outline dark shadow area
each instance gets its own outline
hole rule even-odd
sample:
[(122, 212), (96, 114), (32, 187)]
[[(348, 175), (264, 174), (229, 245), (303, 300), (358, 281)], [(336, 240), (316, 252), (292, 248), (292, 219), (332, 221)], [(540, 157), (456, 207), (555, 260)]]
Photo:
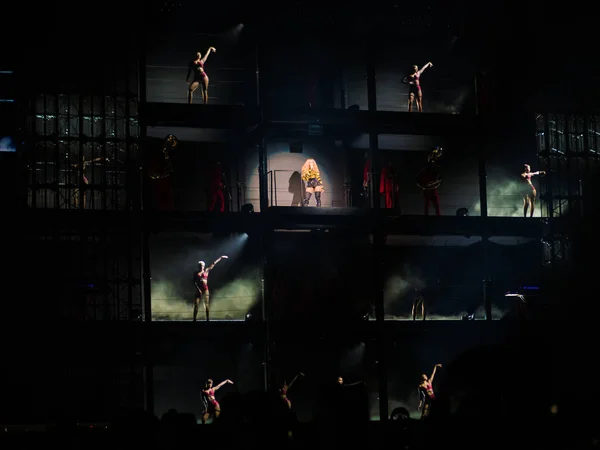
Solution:
[(273, 317), (279, 320), (331, 320), (335, 321), (360, 318), (369, 312), (371, 305), (371, 298), (369, 290), (370, 270), (365, 267), (370, 251), (370, 247), (366, 237), (361, 238), (344, 235), (336, 236), (330, 233), (315, 230), (307, 233), (275, 233), (269, 252), (269, 256), (276, 278), (273, 279)]

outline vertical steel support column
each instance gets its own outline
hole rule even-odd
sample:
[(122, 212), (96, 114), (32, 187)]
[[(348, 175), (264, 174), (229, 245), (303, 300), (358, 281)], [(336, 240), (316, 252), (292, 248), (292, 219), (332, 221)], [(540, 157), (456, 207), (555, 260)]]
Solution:
[(268, 191), (267, 166), (267, 158), (264, 140), (264, 114), (260, 81), (260, 61), (261, 57), (260, 50), (260, 42), (257, 40), (256, 49), (256, 55), (255, 59), (256, 67), (256, 101), (259, 115), (258, 120), (259, 135), (257, 144), (256, 145), (258, 155), (259, 187), (259, 200), (261, 213), (266, 213), (269, 204)]
[[(142, 277), (143, 319), (142, 329), (143, 331), (144, 373), (145, 405), (146, 412), (154, 413), (154, 392), (153, 363), (151, 353), (152, 310), (151, 305), (151, 274), (150, 270), (149, 225), (144, 209), (147, 178), (144, 175), (141, 156), (142, 150), (138, 154), (138, 163), (140, 178), (140, 209), (142, 213), (141, 227), (142, 265), (141, 269)], [(142, 146), (144, 144), (147, 131), (144, 111), (146, 104), (146, 23), (142, 20), (140, 35), (138, 70), (138, 90), (139, 118), (139, 139)], [(142, 2), (140, 8), (148, 7)]]
[[(588, 114), (584, 114), (583, 119), (583, 148), (582, 153), (585, 158), (585, 174), (582, 178), (589, 181), (590, 173), (590, 151), (591, 147), (590, 142), (590, 122)], [(583, 216), (587, 215), (586, 207), (585, 190), (586, 187), (585, 184), (579, 193), (580, 197), (581, 213)]]
[(376, 87), (376, 47), (375, 42), (371, 39), (366, 47), (367, 75), (368, 114), (369, 128), (369, 156), (371, 176), (368, 189), (371, 202), (371, 208), (379, 208), (380, 204), (379, 187), (379, 182), (380, 168), (378, 141), (377, 118), (376, 116), (377, 110)]
[[(383, 250), (385, 243), (385, 236), (378, 216), (376, 220), (377, 225), (373, 233), (373, 252), (372, 256), (373, 278), (373, 291), (376, 321), (378, 327), (377, 340), (377, 349), (379, 392), (379, 408), (380, 420), (388, 420), (388, 404), (387, 371), (385, 360), (384, 309), (382, 268)], [(367, 84), (369, 128), (369, 157), (371, 165), (371, 174), (369, 186), (372, 208), (379, 209), (380, 203), (378, 184), (380, 169), (377, 122), (376, 79), (376, 41), (371, 37), (367, 46)]]
[(486, 320), (492, 320), (492, 306), (491, 299), (488, 294), (489, 274), (488, 256), (489, 248), (489, 237), (487, 229), (488, 206), (487, 197), (487, 178), (486, 149), (487, 143), (482, 134), (482, 130), (487, 124), (484, 116), (479, 115), (475, 117), (476, 122), (476, 136), (478, 159), (479, 188), (481, 211), (481, 216), (484, 223), (484, 234), (482, 237), (482, 251), (481, 256), (482, 278), (482, 298)]
[[(261, 42), (259, 29), (257, 29), (255, 51), (255, 62), (256, 104), (258, 111), (258, 127), (259, 131), (258, 142), (256, 145), (258, 153), (259, 189), (260, 213), (263, 218), (267, 213), (269, 201), (268, 194), (267, 159), (264, 140), (264, 115), (260, 77), (261, 56), (260, 47)], [(264, 328), (264, 343), (263, 366), (264, 388), (267, 392), (269, 388), (270, 360), (270, 348), (271, 344), (270, 327), (270, 313), (269, 302), (270, 296), (269, 283), (270, 279), (268, 255), (269, 251), (269, 244), (265, 228), (261, 229), (261, 282), (262, 324)]]
[(264, 328), (264, 343), (263, 366), (264, 388), (266, 393), (270, 387), (271, 353), (271, 321), (273, 317), (271, 306), (272, 293), (270, 255), (271, 241), (272, 235), (269, 230), (263, 229), (261, 235), (261, 251), (262, 263), (261, 267), (262, 271), (261, 278), (261, 294), (262, 312), (261, 310), (262, 325)]

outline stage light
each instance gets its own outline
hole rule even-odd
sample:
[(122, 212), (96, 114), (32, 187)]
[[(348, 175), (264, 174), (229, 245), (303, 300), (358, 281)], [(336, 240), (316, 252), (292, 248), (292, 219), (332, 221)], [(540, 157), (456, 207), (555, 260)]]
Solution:
[(244, 214), (250, 214), (254, 213), (254, 208), (252, 204), (246, 204), (242, 205), (240, 212)]
[(474, 315), (475, 314), (465, 314), (462, 318), (463, 321), (466, 321), (475, 320)]
[(456, 210), (456, 216), (461, 217), (465, 217), (469, 216), (469, 212), (468, 208), (464, 207)]
[(252, 320), (252, 315), (249, 313), (247, 313), (245, 317), (245, 320), (248, 321)]

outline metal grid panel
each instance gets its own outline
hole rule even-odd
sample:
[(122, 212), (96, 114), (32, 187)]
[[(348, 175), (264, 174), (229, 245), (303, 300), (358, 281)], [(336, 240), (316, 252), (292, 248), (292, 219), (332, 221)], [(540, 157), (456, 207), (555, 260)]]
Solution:
[(600, 174), (600, 121), (596, 116), (545, 114), (536, 114), (536, 128), (537, 148), (540, 161), (540, 167), (548, 172), (546, 177), (541, 178), (540, 197), (542, 204), (542, 214), (549, 219), (544, 242), (544, 262), (547, 267), (559, 268), (571, 261), (571, 244), (569, 236), (556, 231), (553, 220), (565, 216), (580, 216), (586, 213), (585, 205), (594, 201), (593, 197), (587, 196), (586, 185), (592, 183)]
[(590, 147), (590, 143), (596, 144), (598, 140), (594, 134), (595, 118), (590, 118), (580, 115), (538, 114), (536, 118), (536, 136), (541, 168), (547, 170), (547, 176), (540, 180), (541, 188), (542, 216), (547, 217), (559, 217), (567, 215), (579, 215), (583, 214), (584, 187), (586, 179), (598, 172), (593, 168), (593, 161), (597, 158), (596, 154)]
[(26, 139), (28, 178), (27, 202), (31, 208), (83, 209), (92, 210), (125, 210), (139, 207), (136, 196), (127, 191), (128, 186), (134, 185), (139, 178), (136, 172), (139, 165), (134, 163), (138, 156), (138, 143), (139, 133), (137, 96), (128, 91), (127, 83), (121, 81), (113, 87), (119, 90), (108, 95), (38, 94), (31, 102), (31, 114), (28, 119), (28, 131)]
[(40, 237), (40, 252), (43, 248), (50, 256), (60, 250), (60, 257), (54, 257), (55, 264), (59, 267), (62, 284), (56, 294), (62, 306), (60, 313), (63, 319), (78, 321), (142, 321), (142, 311), (141, 260), (142, 256), (141, 241), (137, 232), (99, 233), (93, 235), (76, 233)]

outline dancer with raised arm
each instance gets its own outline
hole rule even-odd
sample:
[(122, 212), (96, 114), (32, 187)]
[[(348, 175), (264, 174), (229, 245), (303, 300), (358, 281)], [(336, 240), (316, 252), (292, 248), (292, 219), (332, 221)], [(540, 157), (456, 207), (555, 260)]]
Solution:
[(86, 175), (87, 168), (95, 163), (102, 162), (109, 162), (109, 158), (100, 157), (88, 160), (83, 155), (81, 163), (71, 164), (72, 168), (76, 170), (79, 187), (74, 190), (73, 195), (73, 204), (75, 208), (79, 208), (81, 206), (85, 210), (87, 206), (87, 192), (90, 182)]
[(203, 412), (202, 415), (202, 424), (206, 424), (207, 420), (212, 417), (213, 422), (219, 418), (221, 411), (220, 405), (215, 396), (216, 391), (226, 384), (233, 384), (233, 382), (228, 379), (213, 387), (213, 379), (208, 379), (205, 383), (202, 393)]
[(417, 409), (422, 411), (421, 418), (423, 419), (429, 415), (432, 402), (435, 400), (435, 396), (432, 383), (433, 383), (437, 368), (441, 368), (443, 366), (440, 364), (436, 364), (430, 377), (425, 374), (421, 374), (421, 381), (418, 388), (420, 401)]
[(209, 320), (209, 294), (208, 277), (211, 270), (223, 259), (228, 259), (228, 256), (224, 255), (215, 260), (208, 268), (203, 260), (198, 262), (198, 271), (195, 271), (193, 277), (193, 282), (196, 288), (194, 300), (193, 321), (197, 321), (197, 316), (198, 310), (201, 300), (203, 300), (207, 323)]
[(305, 197), (303, 202), (303, 206), (308, 206), (312, 194), (315, 194), (316, 204), (317, 207), (321, 207), (321, 195), (324, 189), (323, 184), (318, 166), (315, 160), (309, 157), (303, 165), (301, 171), (301, 179), (306, 183), (305, 192)]
[(297, 379), (301, 376), (304, 377), (304, 374), (300, 372), (295, 376), (289, 384), (288, 385), (286, 381), (285, 380), (282, 386), (280, 387), (279, 392), (280, 397), (289, 410), (291, 410), (291, 402), (288, 397), (287, 395), (289, 390)]
[(425, 70), (430, 67), (433, 67), (433, 63), (429, 62), (420, 68), (416, 65), (413, 66), (411, 74), (404, 78), (403, 82), (410, 85), (409, 86), (408, 112), (412, 112), (413, 102), (416, 102), (418, 112), (422, 112), (423, 108), (422, 101), (423, 103), (423, 97), (421, 88), (420, 83), (420, 77)]
[(531, 180), (533, 176), (540, 175), (544, 175), (547, 173), (544, 171), (540, 171), (532, 172), (530, 165), (524, 163), (524, 171), (521, 175), (521, 177), (525, 182), (525, 186), (523, 194), (524, 205), (523, 210), (525, 219), (526, 218), (529, 210), (530, 214), (530, 217), (533, 217), (537, 193), (536, 189)]
[(200, 86), (204, 105), (208, 103), (208, 94), (209, 78), (204, 69), (204, 66), (208, 57), (213, 52), (217, 53), (215, 47), (210, 47), (203, 57), (200, 51), (196, 53), (196, 58), (189, 63), (186, 82), (190, 83), (190, 76), (194, 75), (188, 89), (188, 103), (192, 105), (193, 99), (193, 94)]

